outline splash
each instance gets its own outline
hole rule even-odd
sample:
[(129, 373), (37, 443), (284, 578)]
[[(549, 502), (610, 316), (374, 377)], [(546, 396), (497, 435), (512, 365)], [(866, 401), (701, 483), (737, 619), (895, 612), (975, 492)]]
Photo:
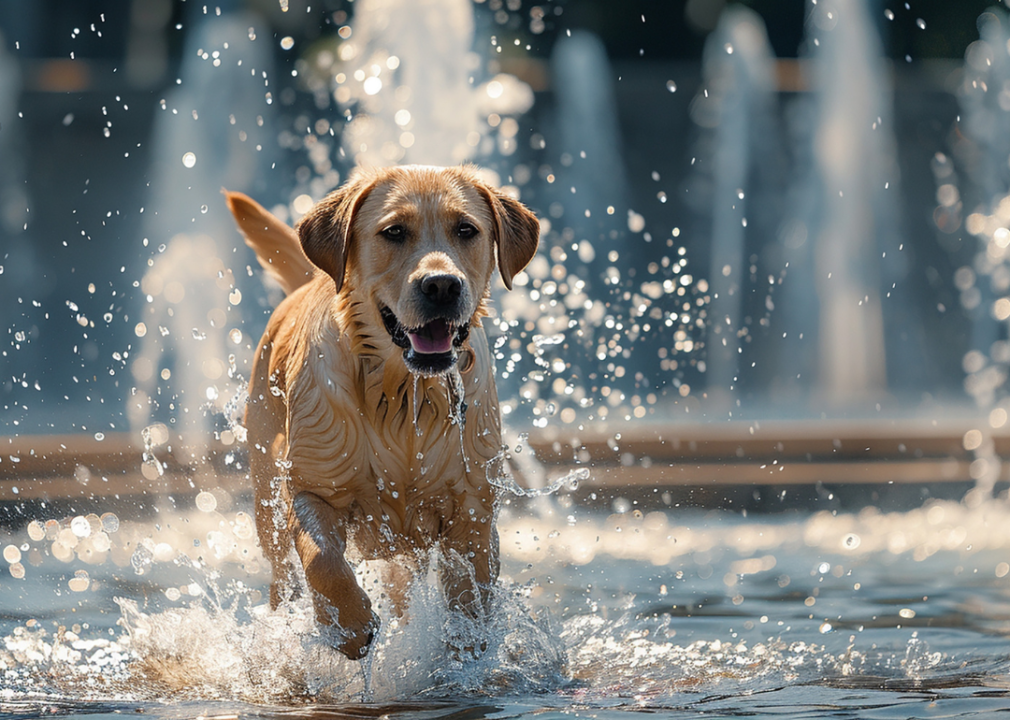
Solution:
[[(563, 681), (564, 656), (557, 639), (523, 600), (529, 589), (501, 583), (491, 590), (491, 610), (481, 622), (448, 610), (436, 568), (446, 560), (434, 554), (427, 560), (428, 571), (413, 582), (404, 618), (395, 617), (380, 601), (375, 603), (382, 623), (365, 662), (351, 662), (333, 648), (331, 636), (317, 625), (311, 601), (305, 597), (283, 604), (275, 611), (248, 602), (247, 590), (241, 583), (223, 592), (209, 583), (201, 601), (184, 608), (175, 608), (157, 613), (144, 613), (133, 600), (119, 600), (132, 658), (129, 671), (152, 687), (167, 687), (190, 698), (228, 697), (250, 702), (290, 703), (310, 698), (318, 702), (385, 701), (419, 696), (440, 697), (455, 693), (484, 694), (490, 691), (528, 692), (556, 686)], [(368, 590), (381, 592), (382, 562), (367, 562), (358, 567), (359, 582)], [(485, 646), (477, 658), (461, 657), (453, 647)]]
[(504, 467), (504, 463), (499, 461), (509, 456), (506, 447), (487, 464), (489, 476), (488, 480), (493, 486), (516, 497), (529, 498), (545, 498), (554, 494), (563, 489), (573, 492), (578, 489), (580, 482), (587, 480), (590, 476), (590, 470), (586, 468), (575, 468), (546, 484), (532, 487), (522, 487), (514, 477), (506, 472), (500, 472), (496, 475), (491, 476), (491, 467)]

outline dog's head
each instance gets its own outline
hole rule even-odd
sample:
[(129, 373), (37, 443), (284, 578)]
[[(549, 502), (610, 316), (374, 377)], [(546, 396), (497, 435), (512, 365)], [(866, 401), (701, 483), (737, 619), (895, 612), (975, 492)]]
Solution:
[(397, 346), (403, 349), (404, 362), (411, 372), (429, 376), (447, 372), (455, 365), (460, 348), (488, 290), (496, 259), (504, 284), (511, 290), (513, 277), (524, 268), (536, 253), (540, 226), (535, 216), (519, 202), (482, 182), (471, 168), (407, 166), (361, 171), (315, 206), (297, 227), (303, 249), (311, 261), (333, 278), (338, 293), (353, 293), (366, 300)]

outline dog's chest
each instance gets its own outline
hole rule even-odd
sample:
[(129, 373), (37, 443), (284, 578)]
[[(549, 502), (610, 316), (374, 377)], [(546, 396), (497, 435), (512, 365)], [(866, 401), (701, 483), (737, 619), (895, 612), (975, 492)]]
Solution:
[(339, 507), (357, 506), (366, 521), (400, 535), (437, 535), (442, 521), (466, 495), (476, 495), (490, 501), (494, 492), (487, 476), (499, 451), (500, 435), (497, 403), (487, 363), (475, 363), (472, 371), (482, 370), (485, 375), (463, 374), (461, 387), (454, 390), (444, 378), (416, 378), (408, 373), (392, 372), (381, 364), (356, 363), (351, 359), (323, 351), (310, 355), (288, 397), (289, 411), (288, 459), (292, 462), (292, 479), (299, 488), (313, 491)]

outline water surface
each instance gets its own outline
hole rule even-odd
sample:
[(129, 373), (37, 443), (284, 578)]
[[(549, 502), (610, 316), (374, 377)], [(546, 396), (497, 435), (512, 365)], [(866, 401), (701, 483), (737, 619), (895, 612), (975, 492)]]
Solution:
[[(446, 612), (432, 572), (414, 587), (407, 623), (384, 616), (383, 628), (367, 661), (354, 664), (333, 651), (304, 600), (272, 613), (264, 604), (268, 576), (243, 502), (201, 494), (195, 509), (161, 509), (155, 518), (128, 519), (110, 515), (46, 518), (8, 533), (3, 554), (8, 568), (0, 582), (0, 709), (7, 716), (144, 714), (159, 717), (612, 717), (660, 712), (669, 717), (983, 717), (1010, 707), (1010, 623), (1010, 512), (1001, 502), (967, 505), (940, 501), (909, 512), (804, 513), (757, 517), (663, 507), (602, 514), (564, 503), (545, 508), (506, 506), (500, 519), (503, 567), (494, 616), (480, 629)], [(477, 659), (446, 649), (471, 634), (484, 634), (488, 650)], [(362, 580), (381, 608), (381, 591), (365, 567)]]

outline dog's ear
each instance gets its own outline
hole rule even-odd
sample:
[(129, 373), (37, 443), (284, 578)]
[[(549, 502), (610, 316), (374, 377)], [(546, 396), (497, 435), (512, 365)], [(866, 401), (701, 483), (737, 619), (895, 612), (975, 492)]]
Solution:
[(374, 186), (374, 179), (364, 174), (358, 174), (320, 201), (299, 221), (296, 227), (303, 250), (312, 263), (331, 276), (338, 292), (342, 288), (355, 215)]
[(512, 290), (512, 279), (529, 264), (536, 253), (538, 245), (540, 229), (539, 222), (535, 215), (520, 202), (501, 191), (487, 186), (481, 186), (480, 189), (491, 209), (494, 221), (492, 233), (497, 252), (499, 270), (503, 281), (507, 289)]

